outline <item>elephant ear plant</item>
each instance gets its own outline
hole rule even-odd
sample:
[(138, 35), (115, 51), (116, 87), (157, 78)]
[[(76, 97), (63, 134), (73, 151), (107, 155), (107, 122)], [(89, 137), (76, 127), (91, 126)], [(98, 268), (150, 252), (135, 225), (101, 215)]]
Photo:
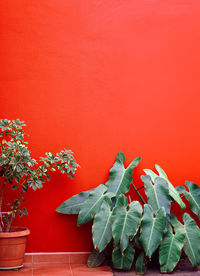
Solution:
[[(24, 141), (26, 135), (23, 129), (25, 125), (24, 122), (19, 120), (19, 119), (11, 121), (11, 120), (4, 119), (0, 121), (0, 130), (1, 128), (0, 137), (0, 177), (1, 181), (0, 188), (0, 232), (9, 232), (13, 218), (17, 215), (21, 216), (28, 213), (25, 207), (23, 207), (24, 195), (30, 187), (34, 190), (42, 187), (44, 182), (50, 179), (49, 172), (58, 170), (67, 175), (68, 177), (73, 178), (78, 165), (75, 160), (73, 154), (70, 150), (63, 150), (55, 155), (49, 152), (45, 156), (40, 158), (40, 165), (38, 165), (37, 161), (30, 156), (30, 152), (27, 147), (28, 142)], [(6, 212), (2, 212), (3, 204), (3, 199), (6, 194), (11, 192), (12, 189), (16, 196), (13, 202), (8, 203), (8, 210)]]
[[(200, 187), (190, 182), (186, 182), (189, 192), (183, 186), (175, 189), (165, 173), (157, 164), (156, 167), (158, 174), (150, 170), (143, 170), (147, 174), (140, 177), (145, 184), (137, 190), (132, 181), (133, 169), (140, 163), (141, 157), (135, 158), (127, 168), (124, 167), (125, 155), (120, 152), (117, 157), (115, 162), (109, 173), (109, 178), (106, 183), (100, 185), (96, 188), (73, 196), (58, 207), (56, 211), (65, 214), (78, 214), (78, 226), (93, 220), (92, 231), (92, 236), (94, 248), (88, 260), (88, 265), (94, 267), (102, 264), (106, 258), (109, 258), (110, 248), (112, 251), (112, 259), (113, 267), (117, 269), (129, 270), (134, 262), (137, 274), (144, 274), (148, 265), (157, 251), (160, 265), (160, 272), (165, 273), (173, 271), (180, 259), (182, 250), (183, 249), (193, 266), (200, 265), (200, 230), (195, 221), (189, 214), (183, 213), (183, 223), (178, 220), (171, 212), (171, 205), (177, 202), (183, 210), (185, 205), (180, 194), (184, 194), (186, 198), (190, 201), (191, 210), (199, 216), (200, 194)], [(131, 185), (134, 189), (139, 200), (131, 201), (126, 195)], [(144, 187), (147, 200), (147, 204), (142, 197), (139, 190)]]

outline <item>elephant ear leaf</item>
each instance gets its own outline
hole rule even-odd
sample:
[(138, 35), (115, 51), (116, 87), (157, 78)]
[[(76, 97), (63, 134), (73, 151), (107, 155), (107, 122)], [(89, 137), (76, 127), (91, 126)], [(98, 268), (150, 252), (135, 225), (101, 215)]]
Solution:
[(186, 233), (185, 238), (186, 243), (185, 244), (183, 249), (193, 266), (195, 266), (200, 265), (200, 230), (196, 223), (195, 222), (190, 216), (189, 214), (185, 213), (184, 213), (183, 217), (185, 232)]
[(184, 194), (186, 198), (190, 203), (190, 207), (191, 209), (198, 217), (200, 220), (200, 187), (192, 182), (186, 181), (185, 184), (189, 190), (189, 192), (185, 190), (184, 193)]
[(88, 191), (87, 191), (79, 193), (79, 194), (73, 196), (61, 204), (56, 210), (58, 212), (64, 214), (78, 214), (80, 211), (83, 203), (88, 197), (91, 191), (93, 191), (93, 189)]
[(144, 176), (141, 176), (141, 178), (144, 183), (145, 189), (145, 193), (148, 199), (148, 205), (149, 203), (152, 207), (154, 212), (158, 211), (161, 207), (164, 207), (165, 209), (166, 214), (168, 215), (170, 214), (171, 200), (169, 194), (169, 190), (167, 181), (162, 178), (155, 178), (154, 182), (155, 184), (152, 183), (151, 179), (152, 178), (148, 175)]
[(125, 158), (124, 153), (120, 152), (119, 152), (115, 162), (113, 166), (110, 170), (109, 175), (109, 179), (106, 183), (105, 185), (108, 187), (108, 192), (112, 192), (113, 193), (117, 196), (121, 194), (127, 193), (129, 191), (129, 187), (131, 183), (133, 178), (132, 179), (133, 170), (139, 163), (141, 161), (141, 157), (139, 157), (133, 160), (129, 166), (125, 169), (124, 164)]
[(102, 203), (98, 213), (95, 215), (93, 224), (92, 228), (92, 232), (94, 248), (100, 252), (102, 252), (110, 241), (111, 241), (112, 237), (112, 213), (111, 208), (112, 202), (110, 198), (109, 197), (105, 197)]
[(136, 270), (137, 274), (144, 274), (146, 272), (147, 266), (147, 260), (143, 251), (142, 251), (137, 258), (135, 265)]
[(94, 216), (99, 209), (100, 206), (102, 202), (106, 195), (104, 194), (107, 190), (106, 186), (102, 184), (98, 186), (98, 187), (91, 191), (88, 197), (84, 202), (79, 213), (78, 220), (78, 226), (80, 226), (80, 225), (88, 222), (93, 219)]
[(176, 266), (176, 265), (180, 259), (181, 255), (181, 251), (184, 245), (184, 241), (185, 237), (184, 232), (179, 227), (176, 231), (174, 235), (171, 225), (169, 225), (168, 228), (167, 232), (164, 237), (161, 244), (159, 251), (159, 255), (160, 269), (162, 273), (172, 272)]
[(112, 260), (114, 268), (118, 269), (129, 270), (130, 270), (131, 267), (134, 259), (135, 250), (130, 245), (124, 252), (122, 255), (120, 248), (117, 248), (117, 247), (113, 249), (112, 258)]
[(106, 254), (105, 251), (104, 251), (100, 253), (96, 250), (93, 250), (90, 255), (88, 259), (88, 262), (87, 263), (89, 267), (97, 267), (103, 264), (106, 258)]
[(155, 166), (159, 174), (160, 175), (155, 174), (152, 170), (146, 169), (144, 171), (148, 176), (149, 174), (151, 178), (153, 182), (154, 182), (157, 177), (160, 177), (164, 179), (168, 182), (169, 190), (169, 194), (181, 207), (183, 210), (186, 207), (180, 196), (178, 192), (169, 180), (166, 174), (162, 168), (158, 165), (156, 164)]
[(138, 201), (132, 201), (127, 211), (127, 199), (124, 195), (120, 195), (116, 203), (116, 205), (113, 211), (113, 221), (112, 230), (114, 241), (114, 245), (120, 244), (121, 251), (124, 252), (124, 250), (128, 247), (130, 238), (133, 239), (137, 232), (138, 231), (141, 218), (142, 214), (142, 207)]
[(163, 207), (161, 207), (155, 215), (151, 206), (145, 203), (144, 208), (143, 216), (142, 218), (141, 225), (140, 240), (142, 244), (145, 251), (147, 257), (151, 258), (152, 255), (158, 247), (162, 239), (164, 230), (166, 225), (166, 215), (165, 211)]

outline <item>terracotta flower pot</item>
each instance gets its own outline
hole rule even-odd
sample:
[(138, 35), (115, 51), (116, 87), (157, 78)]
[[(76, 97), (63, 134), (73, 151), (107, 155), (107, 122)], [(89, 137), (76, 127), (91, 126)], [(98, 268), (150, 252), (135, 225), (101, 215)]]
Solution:
[(23, 261), (26, 245), (26, 241), (27, 237), (30, 233), (30, 231), (26, 228), (11, 228), (11, 232), (0, 232), (0, 269), (8, 269), (21, 268), (23, 265)]

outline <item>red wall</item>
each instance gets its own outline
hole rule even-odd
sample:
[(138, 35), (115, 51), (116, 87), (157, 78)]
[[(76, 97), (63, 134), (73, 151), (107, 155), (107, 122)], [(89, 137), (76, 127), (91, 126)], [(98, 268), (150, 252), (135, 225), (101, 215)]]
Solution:
[(90, 225), (76, 227), (76, 217), (59, 215), (55, 211), (56, 207), (73, 194), (96, 186), (106, 181), (109, 169), (114, 161), (118, 151), (123, 151), (127, 158), (127, 164), (135, 157), (141, 155), (143, 160), (135, 172), (135, 184), (141, 186), (139, 178), (143, 168), (152, 168), (155, 163), (160, 164), (166, 171), (175, 185), (182, 185), (186, 179), (200, 183), (199, 165), (200, 117), (199, 101), (200, 81), (200, 0), (173, 0), (163, 1), (145, 0), (82, 1), (66, 0), (31, 1), (23, 0), (1, 0), (0, 5), (0, 104), (1, 118), (26, 120), (27, 126), (26, 130), (30, 135), (29, 139), (32, 156), (37, 158), (47, 151), (57, 152), (64, 148), (72, 149), (81, 168), (77, 173), (74, 181), (60, 174), (55, 174), (42, 190), (27, 193), (28, 216), (15, 223), (29, 227), (31, 231), (27, 251), (31, 252), (46, 251), (87, 251), (91, 249), (91, 240)]

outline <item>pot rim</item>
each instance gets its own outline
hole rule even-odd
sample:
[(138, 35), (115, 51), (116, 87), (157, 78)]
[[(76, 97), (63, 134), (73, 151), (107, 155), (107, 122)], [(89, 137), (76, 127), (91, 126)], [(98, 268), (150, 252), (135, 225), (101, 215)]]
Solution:
[(0, 238), (10, 238), (21, 237), (26, 236), (30, 234), (30, 230), (28, 228), (24, 227), (12, 227), (10, 232), (0, 232)]

